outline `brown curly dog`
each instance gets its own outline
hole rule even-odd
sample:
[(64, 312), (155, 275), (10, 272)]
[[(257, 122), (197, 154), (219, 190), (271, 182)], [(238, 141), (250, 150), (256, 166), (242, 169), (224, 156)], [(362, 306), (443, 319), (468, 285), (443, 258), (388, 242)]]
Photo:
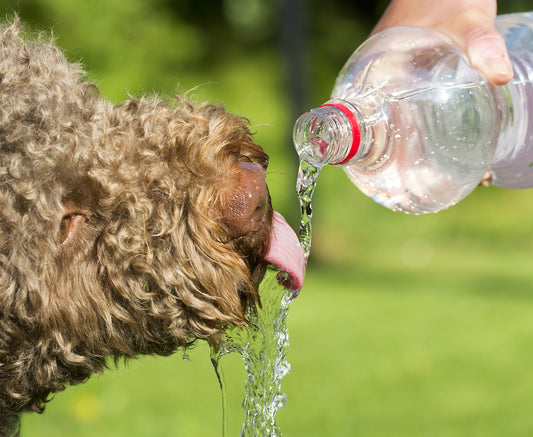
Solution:
[(215, 341), (226, 326), (246, 324), (242, 309), (258, 300), (257, 286), (267, 262), (275, 263), (291, 275), (289, 287), (299, 289), (303, 276), (303, 262), (295, 236), (286, 223), (271, 207), (265, 177), (268, 157), (252, 139), (245, 120), (227, 112), (220, 106), (201, 104), (196, 107), (182, 98), (166, 103), (152, 96), (114, 106), (100, 97), (95, 87), (86, 81), (81, 67), (68, 62), (57, 47), (41, 40), (23, 41), (19, 34), (21, 26), (17, 22), (0, 27), (0, 281), (0, 435), (17, 435), (19, 412), (42, 410), (51, 393), (87, 380), (90, 375), (103, 369), (110, 358), (133, 357), (139, 354), (167, 355), (199, 338)]

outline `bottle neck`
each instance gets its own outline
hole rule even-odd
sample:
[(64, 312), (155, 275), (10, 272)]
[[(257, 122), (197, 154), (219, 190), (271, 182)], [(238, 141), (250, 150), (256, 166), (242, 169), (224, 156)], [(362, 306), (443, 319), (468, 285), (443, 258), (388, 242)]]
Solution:
[(362, 120), (356, 109), (346, 101), (333, 100), (302, 115), (297, 121), (294, 128), (293, 137), (295, 147), (301, 159), (306, 160), (316, 165), (343, 165), (353, 160), (360, 154)]

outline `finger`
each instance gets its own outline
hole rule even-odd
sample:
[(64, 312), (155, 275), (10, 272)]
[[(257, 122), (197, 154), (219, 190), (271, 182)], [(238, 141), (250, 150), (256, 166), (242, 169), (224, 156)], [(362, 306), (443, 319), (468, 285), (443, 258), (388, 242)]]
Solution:
[(481, 72), (485, 77), (496, 85), (503, 85), (513, 78), (513, 73), (512, 67), (503, 38), (499, 34), (494, 27), (487, 25), (484, 25), (473, 28), (466, 36), (464, 42), (466, 52), (473, 66)]

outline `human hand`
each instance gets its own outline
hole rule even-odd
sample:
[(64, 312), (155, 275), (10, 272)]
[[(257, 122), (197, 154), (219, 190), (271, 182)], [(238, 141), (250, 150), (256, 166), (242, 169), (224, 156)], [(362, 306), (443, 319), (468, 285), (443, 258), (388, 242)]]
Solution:
[(508, 82), (514, 75), (504, 40), (493, 26), (497, 8), (496, 0), (392, 0), (385, 12), (371, 33), (373, 34), (391, 27), (400, 26), (418, 26), (437, 30), (453, 38), (465, 51), (473, 66), (481, 72), (485, 77), (496, 85), (502, 85)]

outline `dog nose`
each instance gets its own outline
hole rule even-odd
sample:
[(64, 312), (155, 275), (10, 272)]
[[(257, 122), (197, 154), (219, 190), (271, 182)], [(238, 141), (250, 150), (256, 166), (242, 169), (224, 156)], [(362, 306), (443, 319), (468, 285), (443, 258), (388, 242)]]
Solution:
[(237, 164), (238, 167), (236, 184), (227, 197), (222, 206), (222, 221), (230, 237), (237, 237), (252, 232), (257, 232), (265, 226), (270, 206), (270, 198), (265, 180), (266, 172), (264, 168), (256, 164), (239, 161)]

